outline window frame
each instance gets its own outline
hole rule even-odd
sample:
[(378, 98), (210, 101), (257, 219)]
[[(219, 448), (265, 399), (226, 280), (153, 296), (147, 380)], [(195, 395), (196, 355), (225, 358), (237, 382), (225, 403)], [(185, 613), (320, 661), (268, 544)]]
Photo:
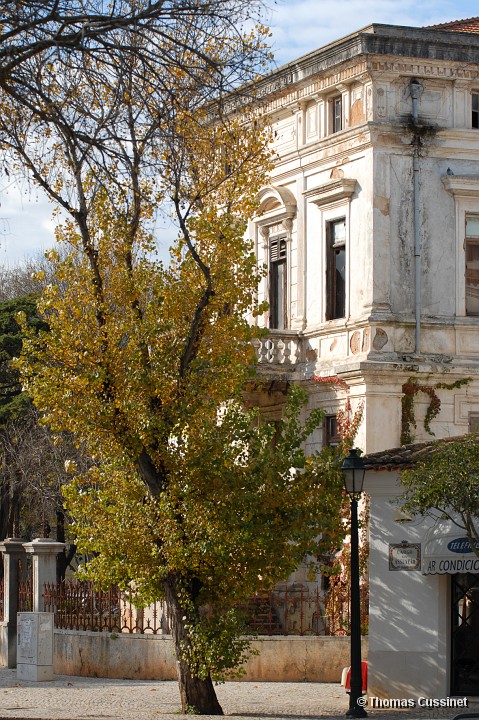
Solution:
[[(468, 266), (468, 261), (472, 263), (473, 261), (469, 259), (469, 248), (476, 248), (477, 253), (479, 254), (479, 234), (475, 235), (468, 235), (467, 222), (468, 224), (468, 218), (475, 219), (479, 224), (479, 212), (477, 213), (465, 212), (464, 235), (464, 268), (465, 278), (464, 282), (465, 288), (465, 313), (466, 317), (479, 317), (479, 268), (475, 271), (477, 274), (477, 280), (475, 284), (471, 282), (468, 284), (468, 273), (470, 279), (475, 270), (469, 267)], [(478, 307), (475, 311), (468, 307), (468, 295), (470, 298), (472, 287), (476, 287), (478, 296)], [(479, 262), (479, 256), (478, 257), (478, 264)]]
[[(325, 286), (326, 296), (325, 317), (325, 321), (346, 319), (347, 313), (347, 221), (346, 214), (335, 218), (325, 220), (326, 269)], [(338, 267), (337, 260), (340, 250), (344, 252), (343, 269), (343, 285), (340, 301), (338, 295)], [(345, 227), (342, 239), (337, 242), (334, 228), (341, 224)]]
[(308, 261), (308, 273), (313, 267), (321, 283), (321, 291), (314, 312), (317, 318), (313, 322), (321, 325), (328, 321), (326, 309), (327, 305), (327, 251), (326, 228), (328, 222), (345, 219), (345, 250), (346, 254), (345, 273), (345, 314), (343, 319), (330, 322), (344, 323), (350, 314), (350, 295), (351, 289), (350, 266), (350, 253), (351, 249), (350, 238), (351, 204), (357, 189), (357, 182), (355, 178), (335, 178), (302, 192), (308, 203), (308, 207), (315, 206), (308, 211), (308, 228), (310, 233), (314, 233), (318, 228), (318, 251)]
[[(323, 446), (336, 447), (340, 444), (340, 436), (338, 430), (338, 422), (336, 413), (332, 414), (333, 413), (324, 415), (323, 424)], [(335, 432), (331, 432), (334, 426)]]
[(471, 129), (479, 129), (479, 91), (471, 91)]
[(472, 411), (468, 413), (468, 433), (479, 433), (479, 412)]
[(333, 134), (342, 131), (344, 128), (344, 106), (342, 93), (331, 98), (330, 102), (331, 124), (331, 134)]
[(448, 174), (441, 177), (444, 188), (454, 198), (455, 218), (455, 244), (456, 248), (455, 289), (455, 313), (457, 318), (477, 323), (477, 316), (467, 316), (466, 311), (466, 220), (467, 216), (479, 216), (479, 175), (463, 176), (457, 176)]
[[(269, 317), (268, 321), (269, 329), (278, 330), (288, 330), (288, 239), (286, 233), (278, 233), (269, 237), (268, 249), (269, 267), (269, 285), (268, 289), (269, 311)], [(274, 244), (278, 246), (278, 252), (273, 252)], [(282, 297), (282, 308), (279, 307), (279, 303)], [(280, 295), (279, 291), (280, 283), (282, 286)]]

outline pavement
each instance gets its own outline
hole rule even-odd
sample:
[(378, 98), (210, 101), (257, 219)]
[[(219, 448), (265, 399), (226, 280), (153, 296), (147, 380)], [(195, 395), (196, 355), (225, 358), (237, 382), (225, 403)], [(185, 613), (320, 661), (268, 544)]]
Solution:
[[(32, 682), (17, 679), (16, 670), (0, 668), (0, 720), (11, 718), (31, 720), (177, 720), (181, 717), (178, 684), (171, 681), (144, 681), (92, 678), (58, 675), (50, 682)], [(343, 718), (348, 707), (348, 697), (339, 684), (325, 683), (284, 683), (228, 682), (217, 686), (217, 695), (226, 715), (239, 720), (293, 720), (301, 718), (328, 720)], [(462, 712), (479, 711), (479, 701), (464, 709), (447, 707), (435, 709), (414, 707), (403, 710), (366, 707), (370, 718), (392, 720), (447, 720)]]

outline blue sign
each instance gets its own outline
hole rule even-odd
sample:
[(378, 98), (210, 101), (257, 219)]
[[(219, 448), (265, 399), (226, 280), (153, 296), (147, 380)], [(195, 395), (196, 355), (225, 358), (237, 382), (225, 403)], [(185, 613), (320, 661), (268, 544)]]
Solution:
[[(468, 538), (463, 536), (462, 538), (457, 538), (451, 541), (447, 545), (447, 549), (451, 552), (461, 554), (465, 554), (472, 553), (473, 549)], [(476, 549), (479, 549), (479, 542), (476, 540), (474, 540), (474, 545)]]

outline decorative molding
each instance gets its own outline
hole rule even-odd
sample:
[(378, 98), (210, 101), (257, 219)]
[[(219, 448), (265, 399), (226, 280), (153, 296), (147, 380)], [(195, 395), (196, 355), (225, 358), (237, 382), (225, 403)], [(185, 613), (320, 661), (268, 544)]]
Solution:
[(471, 412), (475, 413), (479, 412), (479, 395), (470, 393), (468, 394), (456, 394), (454, 397), (454, 423), (457, 425), (469, 426), (469, 415)]
[(387, 74), (393, 77), (408, 75), (416, 75), (422, 78), (427, 76), (453, 80), (468, 79), (476, 79), (479, 75), (478, 71), (464, 66), (460, 67), (454, 66), (443, 62), (433, 65), (420, 60), (413, 62), (398, 60), (393, 61), (380, 59), (371, 59), (368, 64), (368, 69), (373, 73), (380, 72), (382, 79), (390, 79)]
[(460, 176), (450, 175), (440, 177), (446, 191), (450, 193), (454, 196), (469, 197), (479, 197), (479, 175), (462, 175)]
[(302, 101), (318, 100), (333, 93), (337, 85), (341, 83), (363, 82), (370, 77), (367, 71), (367, 62), (363, 59), (359, 59), (354, 63), (349, 62), (336, 70), (322, 76), (315, 75), (311, 82), (303, 81), (300, 87), (293, 88), (295, 83), (285, 85), (282, 93), (269, 98), (269, 91), (262, 101), (262, 110), (268, 114), (289, 108), (292, 104)]
[[(262, 189), (258, 194), (259, 206), (255, 220), (259, 226), (264, 237), (269, 234), (269, 230), (268, 226), (278, 223), (282, 223), (289, 237), (291, 236), (292, 220), (296, 215), (297, 211), (297, 204), (296, 199), (292, 192), (286, 188), (269, 186)], [(267, 210), (268, 204), (271, 200), (276, 201), (277, 205), (270, 210)]]
[(330, 204), (336, 201), (351, 198), (355, 191), (357, 183), (356, 179), (348, 178), (338, 178), (330, 181), (322, 185), (308, 190), (303, 193), (309, 202), (313, 203), (319, 207)]

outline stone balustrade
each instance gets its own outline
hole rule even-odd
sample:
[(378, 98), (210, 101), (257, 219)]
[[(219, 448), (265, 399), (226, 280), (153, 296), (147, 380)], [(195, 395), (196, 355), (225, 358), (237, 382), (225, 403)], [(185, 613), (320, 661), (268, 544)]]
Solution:
[(296, 333), (289, 333), (285, 332), (272, 332), (267, 336), (254, 339), (253, 343), (256, 353), (258, 364), (263, 366), (274, 365), (280, 365), (293, 366), (300, 362), (301, 350), (301, 337)]

